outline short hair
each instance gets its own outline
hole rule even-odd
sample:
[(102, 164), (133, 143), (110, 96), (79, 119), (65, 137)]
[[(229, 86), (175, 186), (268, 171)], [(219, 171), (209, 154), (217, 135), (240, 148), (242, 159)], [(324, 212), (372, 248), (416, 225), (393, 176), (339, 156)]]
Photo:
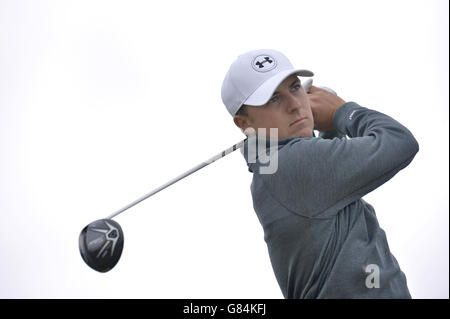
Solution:
[(243, 116), (248, 117), (248, 110), (247, 105), (243, 104), (238, 110), (235, 115), (239, 115)]

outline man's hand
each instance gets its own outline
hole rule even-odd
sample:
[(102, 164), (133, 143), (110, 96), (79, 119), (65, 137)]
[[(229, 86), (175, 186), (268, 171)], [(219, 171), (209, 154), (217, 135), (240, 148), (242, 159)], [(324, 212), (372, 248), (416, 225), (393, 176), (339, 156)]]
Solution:
[(311, 86), (308, 95), (314, 119), (314, 130), (325, 131), (335, 130), (334, 129), (333, 117), (337, 109), (345, 103), (346, 103), (343, 99), (336, 95), (326, 90), (313, 86)]

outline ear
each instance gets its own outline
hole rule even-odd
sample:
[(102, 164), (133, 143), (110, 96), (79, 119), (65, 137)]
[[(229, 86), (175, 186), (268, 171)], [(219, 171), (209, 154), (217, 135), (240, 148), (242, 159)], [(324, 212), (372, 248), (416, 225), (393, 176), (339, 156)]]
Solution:
[(237, 115), (235, 116), (234, 116), (233, 120), (236, 126), (240, 128), (243, 133), (250, 125), (248, 117), (246, 117), (241, 115)]

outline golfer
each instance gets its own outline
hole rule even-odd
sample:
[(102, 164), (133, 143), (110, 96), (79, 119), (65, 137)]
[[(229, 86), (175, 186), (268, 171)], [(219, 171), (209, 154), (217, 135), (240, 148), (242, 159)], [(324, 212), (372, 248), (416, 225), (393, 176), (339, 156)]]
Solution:
[[(410, 131), (400, 123), (385, 114), (363, 107), (354, 102), (347, 102), (329, 91), (312, 86), (308, 95), (297, 76), (313, 77), (312, 71), (294, 68), (286, 56), (276, 50), (256, 50), (240, 55), (231, 65), (222, 83), (222, 99), (236, 126), (246, 133), (253, 131), (257, 136), (256, 161), (249, 158), (249, 143), (251, 136), (245, 142), (243, 152), (249, 171), (253, 173), (251, 191), (254, 209), (263, 228), (265, 239), (274, 273), (285, 298), (411, 298), (405, 275), (390, 250), (385, 233), (378, 223), (375, 211), (362, 197), (385, 183), (412, 161), (419, 148), (418, 143)], [(266, 156), (277, 157), (276, 171), (270, 173), (261, 173), (261, 167), (268, 164), (261, 161), (261, 148)], [(268, 147), (268, 141), (274, 141), (269, 128), (278, 128), (276, 152), (271, 153), (273, 148)], [(319, 137), (315, 137), (314, 130), (320, 131)], [(266, 148), (262, 148), (260, 137), (264, 141)], [(399, 212), (392, 211), (383, 213), (395, 214)], [(399, 190), (400, 201), (403, 190)]]

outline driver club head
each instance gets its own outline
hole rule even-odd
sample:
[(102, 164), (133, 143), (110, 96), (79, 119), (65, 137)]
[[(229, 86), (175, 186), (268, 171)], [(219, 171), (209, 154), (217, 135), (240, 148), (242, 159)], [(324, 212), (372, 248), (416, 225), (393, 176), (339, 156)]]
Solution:
[(123, 249), (124, 241), (123, 231), (118, 223), (111, 219), (101, 219), (93, 222), (84, 227), (79, 236), (79, 247), (81, 255), (86, 264), (95, 270), (102, 272), (106, 272), (112, 269), (116, 265), (120, 258)]

